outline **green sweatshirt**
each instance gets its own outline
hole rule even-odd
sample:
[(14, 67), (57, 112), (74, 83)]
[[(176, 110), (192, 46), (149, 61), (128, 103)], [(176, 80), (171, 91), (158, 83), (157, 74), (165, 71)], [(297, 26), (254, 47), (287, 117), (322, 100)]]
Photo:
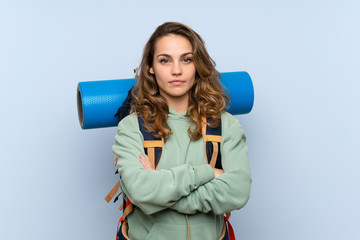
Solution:
[[(223, 213), (242, 208), (249, 199), (251, 179), (250, 175), (246, 137), (238, 120), (228, 113), (222, 113), (222, 131), (221, 152), (224, 174), (215, 179), (211, 166), (207, 164), (204, 151), (203, 138), (193, 142), (189, 137), (187, 132), (190, 122), (187, 118), (185, 113), (179, 114), (170, 108), (167, 122), (173, 133), (166, 141), (157, 170), (144, 169), (140, 161), (139, 155), (144, 154), (143, 143), (143, 137), (140, 131), (136, 115), (132, 114), (123, 119), (118, 126), (118, 130), (112, 150), (118, 157), (117, 166), (121, 177), (120, 184), (123, 193), (136, 207), (128, 217), (129, 230), (128, 235), (131, 240), (170, 240), (186, 240), (189, 231), (190, 240), (195, 239), (218, 240), (224, 224)], [(186, 215), (188, 215), (188, 225), (187, 222)]]

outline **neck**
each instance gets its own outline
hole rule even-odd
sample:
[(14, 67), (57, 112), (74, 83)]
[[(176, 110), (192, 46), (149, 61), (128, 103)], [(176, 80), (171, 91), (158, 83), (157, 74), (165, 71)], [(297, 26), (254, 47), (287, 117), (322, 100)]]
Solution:
[(188, 97), (184, 98), (178, 99), (171, 98), (173, 99), (167, 99), (167, 102), (168, 106), (174, 110), (179, 114), (180, 114), (188, 110)]

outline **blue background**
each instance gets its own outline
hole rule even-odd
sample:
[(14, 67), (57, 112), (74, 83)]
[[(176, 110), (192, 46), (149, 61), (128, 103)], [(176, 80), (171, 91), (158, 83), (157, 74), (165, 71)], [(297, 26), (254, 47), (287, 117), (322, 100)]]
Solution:
[(238, 117), (248, 135), (253, 182), (251, 199), (245, 208), (235, 212), (231, 218), (238, 240), (359, 239), (360, 165), (360, 107), (360, 1), (309, 1), (262, 0), (256, 1), (126, 1), (104, 0), (23, 1), (13, 0), (0, 2), (0, 52), (1, 108), (0, 239), (114, 239), (117, 222), (120, 216), (117, 204), (107, 204), (103, 199), (116, 180), (111, 149), (116, 128), (81, 130), (78, 120), (76, 105), (76, 86), (79, 81), (133, 78), (133, 70), (140, 62), (143, 46), (156, 27), (166, 21), (180, 21), (194, 28), (206, 41), (206, 45), (220, 72), (248, 71), (253, 79), (255, 90), (255, 104), (252, 113)]

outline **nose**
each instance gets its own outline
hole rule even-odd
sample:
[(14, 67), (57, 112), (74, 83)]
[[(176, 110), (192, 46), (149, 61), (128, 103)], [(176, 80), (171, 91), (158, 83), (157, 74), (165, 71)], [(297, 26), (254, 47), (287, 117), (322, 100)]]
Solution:
[(182, 74), (182, 69), (181, 65), (179, 61), (174, 61), (172, 65), (171, 74), (177, 76)]

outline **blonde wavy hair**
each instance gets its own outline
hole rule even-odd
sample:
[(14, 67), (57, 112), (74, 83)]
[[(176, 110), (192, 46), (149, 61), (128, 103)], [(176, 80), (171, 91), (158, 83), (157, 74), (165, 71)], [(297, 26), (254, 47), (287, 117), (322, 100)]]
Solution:
[(159, 94), (159, 89), (155, 75), (150, 73), (150, 68), (153, 66), (155, 47), (156, 42), (161, 38), (170, 34), (181, 35), (190, 41), (193, 51), (193, 59), (196, 70), (194, 85), (190, 90), (188, 108), (186, 116), (195, 124), (188, 129), (189, 137), (193, 140), (198, 140), (202, 134), (202, 117), (210, 119), (210, 127), (217, 127), (222, 113), (230, 101), (229, 96), (224, 92), (223, 87), (220, 81), (220, 75), (215, 68), (215, 63), (206, 50), (203, 39), (193, 30), (184, 24), (173, 22), (168, 22), (159, 26), (151, 36), (144, 48), (142, 60), (139, 68), (136, 74), (137, 82), (132, 91), (133, 99), (131, 106), (131, 112), (137, 112), (144, 120), (145, 126), (154, 136), (164, 138), (165, 142), (172, 132), (167, 123), (169, 108), (165, 98)]

